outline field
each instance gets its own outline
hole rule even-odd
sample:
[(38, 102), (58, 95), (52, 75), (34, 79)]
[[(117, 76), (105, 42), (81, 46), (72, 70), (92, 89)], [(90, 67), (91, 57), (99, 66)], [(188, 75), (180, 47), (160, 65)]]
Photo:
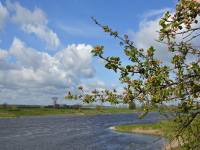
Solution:
[(60, 109), (50, 108), (31, 107), (27, 107), (9, 108), (5, 109), (5, 108), (0, 107), (0, 118), (12, 118), (26, 116), (38, 116), (57, 115), (86, 115), (103, 114), (107, 114), (126, 113), (131, 113), (142, 112), (142, 110), (140, 108), (132, 110), (131, 110), (127, 108), (85, 108), (71, 109), (73, 108), (68, 109), (64, 109), (58, 108)]

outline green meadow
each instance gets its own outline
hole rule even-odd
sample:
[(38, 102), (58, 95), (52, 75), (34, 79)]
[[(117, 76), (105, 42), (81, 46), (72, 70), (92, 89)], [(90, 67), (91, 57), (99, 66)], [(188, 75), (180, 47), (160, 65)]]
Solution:
[(31, 107), (25, 107), (11, 108), (13, 107), (7, 108), (6, 109), (1, 107), (0, 108), (0, 118), (12, 118), (26, 116), (39, 116), (58, 115), (87, 115), (104, 114), (108, 114), (127, 113), (135, 113), (142, 112), (142, 110), (138, 108), (138, 109), (131, 110), (127, 108), (81, 108), (75, 109), (71, 108), (65, 109), (59, 108), (57, 109), (53, 108), (49, 108)]

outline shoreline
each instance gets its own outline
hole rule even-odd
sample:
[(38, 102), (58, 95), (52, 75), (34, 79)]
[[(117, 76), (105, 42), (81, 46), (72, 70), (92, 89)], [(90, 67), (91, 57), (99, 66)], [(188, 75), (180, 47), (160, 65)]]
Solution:
[[(110, 130), (113, 130), (119, 132), (133, 133), (137, 134), (141, 134), (152, 135), (163, 136), (164, 134), (162, 131), (154, 129), (150, 129), (146, 130), (140, 128), (136, 128), (126, 131), (125, 130), (123, 131), (116, 130), (115, 127), (109, 127)], [(169, 143), (165, 145), (163, 142), (163, 146), (164, 150), (168, 150), (173, 149), (177, 147), (178, 147), (179, 143), (177, 140), (174, 140)]]
[[(118, 132), (122, 132), (135, 133), (143, 134), (152, 135), (157, 135), (161, 136), (165, 134), (159, 130), (152, 129), (144, 130), (140, 128), (136, 128), (126, 131), (125, 130), (123, 131), (124, 130)], [(119, 131), (115, 129), (115, 127), (110, 127), (109, 129), (116, 131)]]

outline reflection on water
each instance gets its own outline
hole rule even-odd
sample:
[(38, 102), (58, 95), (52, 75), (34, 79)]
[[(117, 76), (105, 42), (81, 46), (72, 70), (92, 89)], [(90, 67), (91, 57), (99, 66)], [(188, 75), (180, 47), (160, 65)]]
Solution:
[[(7, 150), (28, 150), (87, 150), (121, 150), (125, 149), (129, 146), (134, 142), (136, 147), (144, 144), (145, 143), (150, 143), (159, 138), (158, 136), (154, 136), (139, 134), (126, 133), (122, 133), (110, 130), (109, 127), (114, 126), (128, 124), (146, 124), (158, 122), (162, 118), (156, 113), (153, 112), (148, 114), (145, 118), (141, 119), (137, 119), (138, 113), (128, 114), (114, 114), (92, 115), (83, 115), (49, 116), (32, 117), (10, 118), (0, 118), (0, 149)], [(143, 147), (133, 148), (140, 150), (155, 150), (160, 149), (163, 145), (163, 141), (159, 141), (153, 144)]]

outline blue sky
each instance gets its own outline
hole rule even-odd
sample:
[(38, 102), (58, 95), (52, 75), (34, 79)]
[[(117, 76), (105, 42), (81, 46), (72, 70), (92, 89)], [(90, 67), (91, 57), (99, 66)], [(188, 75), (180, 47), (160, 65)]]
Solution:
[(17, 104), (30, 104), (45, 105), (52, 104), (51, 97), (58, 96), (58, 103), (66, 104), (72, 104), (78, 102), (70, 102), (64, 99), (68, 91), (77, 94), (77, 87), (82, 84), (87, 92), (95, 88), (106, 89), (111, 89), (115, 88), (121, 91), (123, 86), (118, 82), (119, 74), (105, 69), (102, 61), (97, 58), (93, 58), (90, 52), (95, 45), (105, 45), (105, 55), (112, 56), (120, 56), (126, 65), (127, 64), (126, 57), (123, 53), (123, 47), (119, 47), (119, 40), (114, 38), (103, 32), (101, 28), (94, 23), (90, 17), (93, 16), (103, 25), (107, 25), (113, 29), (118, 31), (121, 36), (128, 34), (138, 48), (146, 48), (152, 45), (159, 49), (156, 55), (167, 62), (171, 54), (163, 53), (166, 47), (154, 41), (158, 37), (155, 31), (159, 30), (158, 21), (166, 11), (173, 12), (177, 1), (173, 0), (147, 0), (139, 1), (127, 0), (125, 1), (119, 0), (36, 0), (32, 1), (22, 0), (17, 1), (13, 0), (2, 0), (0, 3), (0, 98), (0, 103)]

